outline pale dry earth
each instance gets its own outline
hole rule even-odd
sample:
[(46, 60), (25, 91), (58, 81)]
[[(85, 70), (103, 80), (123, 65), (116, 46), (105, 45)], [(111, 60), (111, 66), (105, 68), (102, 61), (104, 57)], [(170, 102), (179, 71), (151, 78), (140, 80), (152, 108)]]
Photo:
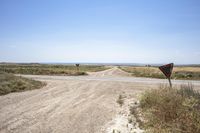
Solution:
[[(9, 95), (0, 96), (0, 133), (25, 133), (29, 132), (34, 133), (49, 133), (53, 132), (58, 133), (97, 133), (108, 132), (109, 127), (115, 127), (116, 123), (112, 123), (118, 116), (120, 108), (116, 101), (119, 95), (122, 94), (135, 100), (137, 100), (139, 94), (147, 89), (156, 88), (161, 84), (167, 84), (166, 80), (159, 79), (141, 78), (129, 77), (131, 75), (115, 67), (101, 72), (91, 73), (87, 76), (56, 76), (24, 75), (22, 76), (46, 82), (47, 86), (37, 90), (7, 94)], [(200, 81), (195, 81), (173, 80), (173, 84), (176, 85), (192, 83), (196, 89), (200, 89)]]

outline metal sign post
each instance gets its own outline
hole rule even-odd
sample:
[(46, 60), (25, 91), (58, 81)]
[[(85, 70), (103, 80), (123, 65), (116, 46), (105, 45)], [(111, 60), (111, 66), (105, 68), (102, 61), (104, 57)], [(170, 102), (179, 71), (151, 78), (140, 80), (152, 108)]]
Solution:
[(165, 65), (159, 67), (159, 68), (163, 73), (165, 75), (169, 82), (170, 87), (172, 88), (171, 77), (172, 72), (174, 64), (172, 63)]
[(79, 72), (79, 68), (80, 64), (75, 64), (77, 68), (77, 72)]
[(172, 89), (172, 87), (171, 78), (168, 78), (169, 84)]

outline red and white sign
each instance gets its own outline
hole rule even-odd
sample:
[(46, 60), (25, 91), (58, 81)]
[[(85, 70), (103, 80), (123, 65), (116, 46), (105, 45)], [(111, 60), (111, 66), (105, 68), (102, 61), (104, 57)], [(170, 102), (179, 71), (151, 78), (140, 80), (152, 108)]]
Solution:
[(171, 76), (174, 64), (172, 63), (165, 65), (159, 67), (159, 68), (167, 78), (170, 78)]

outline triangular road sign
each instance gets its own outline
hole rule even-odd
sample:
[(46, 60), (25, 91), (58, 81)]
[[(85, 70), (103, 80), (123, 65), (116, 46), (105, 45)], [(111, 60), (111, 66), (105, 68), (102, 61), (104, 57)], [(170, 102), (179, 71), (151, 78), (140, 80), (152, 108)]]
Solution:
[(167, 78), (170, 78), (171, 76), (174, 64), (172, 63), (165, 65), (159, 67), (159, 68)]

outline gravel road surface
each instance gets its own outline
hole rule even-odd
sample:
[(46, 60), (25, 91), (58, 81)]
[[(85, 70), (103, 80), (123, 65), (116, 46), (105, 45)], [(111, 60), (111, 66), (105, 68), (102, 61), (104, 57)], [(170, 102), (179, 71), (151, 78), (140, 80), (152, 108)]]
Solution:
[[(0, 132), (3, 133), (28, 133), (26, 132), (37, 133), (41, 132), (44, 133), (98, 133), (107, 132), (105, 129), (109, 122), (113, 120), (118, 112), (119, 106), (116, 102), (117, 98), (121, 94), (137, 99), (138, 95), (145, 90), (159, 87), (160, 84), (167, 84), (166, 80), (159, 79), (141, 78), (132, 77), (127, 73), (115, 67), (105, 71), (93, 73), (91, 73), (87, 76), (56, 76), (24, 75), (22, 76), (42, 81), (47, 83), (47, 86), (37, 90), (7, 94), (9, 95), (0, 96)], [(179, 86), (181, 84), (185, 84), (192, 83), (196, 89), (200, 89), (200, 81), (195, 81), (173, 80), (172, 82), (175, 86)]]

